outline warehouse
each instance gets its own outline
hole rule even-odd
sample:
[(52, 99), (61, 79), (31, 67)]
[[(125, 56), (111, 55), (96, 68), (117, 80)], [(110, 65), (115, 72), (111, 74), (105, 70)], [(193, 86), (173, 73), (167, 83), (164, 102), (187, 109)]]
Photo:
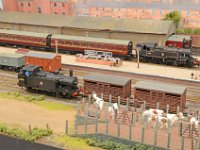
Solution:
[(81, 36), (96, 37), (127, 40), (132, 40), (134, 44), (134, 48), (137, 43), (142, 42), (156, 42), (160, 45), (165, 45), (166, 40), (168, 36), (174, 33), (176, 28), (174, 23), (170, 21), (156, 20), (133, 20), (127, 19), (101, 18), (91, 17), (75, 16), (71, 17), (55, 15), (33, 14), (28, 13), (0, 12), (0, 28), (3, 28), (37, 32), (41, 32), (55, 34), (61, 34)]

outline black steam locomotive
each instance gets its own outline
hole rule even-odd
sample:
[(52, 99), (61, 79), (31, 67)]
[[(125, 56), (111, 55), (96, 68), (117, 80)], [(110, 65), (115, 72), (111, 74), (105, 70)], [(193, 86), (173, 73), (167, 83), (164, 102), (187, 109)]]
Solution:
[(70, 72), (70, 76), (66, 76), (59, 74), (55, 74), (43, 71), (41, 67), (29, 65), (28, 65), (23, 68), (22, 68), (18, 74), (18, 80), (19, 80), (18, 84), (19, 86), (27, 88), (29, 90), (33, 90), (44, 91), (52, 95), (52, 94), (58, 97), (62, 96), (67, 98), (72, 97), (78, 96), (79, 94), (79, 89), (77, 85), (78, 84), (78, 80), (76, 76), (75, 78), (72, 71)]
[(192, 57), (190, 49), (185, 49), (179, 48), (181, 49), (166, 47), (158, 47), (156, 44), (152, 43), (142, 43), (144, 44), (139, 44), (138, 43), (137, 48), (139, 48), (139, 57), (140, 61), (145, 62), (163, 64), (176, 66), (193, 67), (194, 65), (198, 65), (199, 67), (199, 62), (197, 58)]

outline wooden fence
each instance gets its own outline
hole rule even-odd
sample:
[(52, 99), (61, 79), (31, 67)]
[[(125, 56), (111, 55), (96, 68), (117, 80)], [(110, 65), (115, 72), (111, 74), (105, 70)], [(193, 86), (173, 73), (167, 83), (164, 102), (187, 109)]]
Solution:
[[(114, 118), (108, 111), (108, 107), (104, 106), (104, 109), (100, 111), (94, 105), (87, 103), (83, 103), (78, 105), (77, 109), (77, 113), (75, 123), (75, 135), (84, 135), (93, 134), (95, 138), (99, 133), (106, 135), (119, 138), (123, 140), (125, 139), (134, 142), (138, 142), (157, 147), (160, 147), (168, 149), (174, 149), (187, 150), (192, 149), (196, 150), (199, 146), (199, 137), (191, 138), (184, 136), (183, 131), (187, 128), (186, 124), (181, 121), (175, 124), (167, 129), (159, 129), (158, 121), (154, 128), (148, 123), (147, 118), (143, 118), (140, 112), (142, 112), (145, 108), (145, 102), (143, 107), (136, 111), (129, 111), (132, 110), (137, 110), (127, 107), (130, 105), (125, 106), (119, 105), (120, 107), (118, 113), (114, 113)], [(107, 106), (111, 106), (111, 102), (107, 104)], [(169, 109), (169, 105), (167, 107), (166, 113)], [(160, 104), (157, 104), (158, 109)], [(178, 112), (178, 107), (177, 110)]]

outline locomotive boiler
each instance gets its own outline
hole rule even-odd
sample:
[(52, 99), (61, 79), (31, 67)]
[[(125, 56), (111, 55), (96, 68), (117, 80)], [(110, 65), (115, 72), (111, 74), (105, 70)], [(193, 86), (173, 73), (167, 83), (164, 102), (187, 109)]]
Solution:
[(28, 65), (24, 67), (23, 67), (18, 74), (18, 85), (22, 87), (24, 87), (29, 90), (33, 90), (44, 91), (48, 93), (50, 95), (56, 95), (54, 96), (59, 97), (61, 96), (67, 98), (74, 97), (79, 95), (78, 81), (77, 77), (73, 76), (73, 72), (71, 70), (70, 72), (70, 76), (66, 76), (59, 74), (55, 74), (43, 71), (41, 67), (38, 66)]
[(137, 47), (138, 47), (140, 51), (139, 53), (140, 61), (145, 62), (154, 63), (171, 65), (176, 66), (192, 67), (196, 65), (199, 65), (199, 63), (198, 59), (194, 58), (191, 53), (191, 50), (189, 49), (185, 49), (181, 48), (177, 49), (178, 48), (163, 47), (159, 47), (155, 44), (148, 44), (142, 43), (144, 44), (138, 44)]

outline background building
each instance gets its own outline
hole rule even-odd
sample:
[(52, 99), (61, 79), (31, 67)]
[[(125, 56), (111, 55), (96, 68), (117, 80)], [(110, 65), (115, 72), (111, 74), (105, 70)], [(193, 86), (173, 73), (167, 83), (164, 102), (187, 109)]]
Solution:
[(141, 19), (163, 19), (167, 13), (174, 10), (178, 10), (182, 16), (181, 27), (186, 28), (195, 28), (200, 27), (200, 0), (3, 0), (4, 11), (28, 12), (32, 13), (55, 14), (59, 14), (69, 16), (80, 16), (109, 17), (120, 18)]

